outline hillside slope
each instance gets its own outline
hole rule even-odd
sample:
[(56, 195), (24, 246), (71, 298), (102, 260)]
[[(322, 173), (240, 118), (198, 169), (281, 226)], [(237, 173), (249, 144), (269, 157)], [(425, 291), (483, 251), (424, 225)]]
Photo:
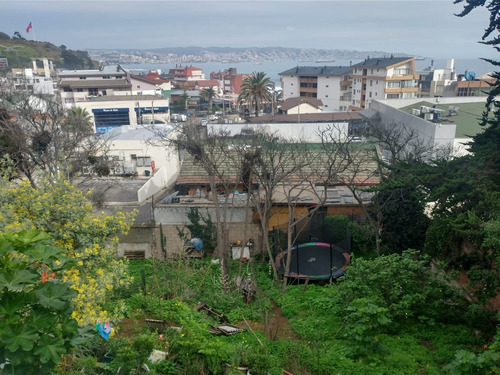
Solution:
[(58, 47), (48, 42), (31, 41), (19, 39), (13, 39), (5, 40), (0, 40), (0, 58), (8, 58), (8, 67), (3, 70), (15, 68), (25, 68), (33, 66), (31, 61), (35, 59), (40, 61), (44, 58), (51, 60), (56, 68), (77, 69), (94, 69), (98, 68), (98, 63), (90, 58), (87, 51), (72, 51), (63, 46)]

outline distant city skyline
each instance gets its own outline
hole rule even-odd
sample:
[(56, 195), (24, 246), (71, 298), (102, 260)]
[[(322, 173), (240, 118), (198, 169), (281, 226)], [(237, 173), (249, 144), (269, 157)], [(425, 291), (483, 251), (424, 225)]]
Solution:
[[(359, 51), (380, 51), (438, 58), (496, 58), (498, 54), (491, 47), (478, 43), (489, 21), (489, 13), (484, 9), (477, 9), (468, 16), (461, 18), (454, 15), (462, 10), (463, 4), (453, 4), (453, 0), (427, 0), (307, 1), (301, 0), (247, 1), (236, 0), (226, 1), (172, 1), (168, 0), (144, 1), (21, 0), (0, 0), (2, 11), (0, 15), (0, 31), (12, 36), (16, 31), (29, 40), (45, 41), (75, 50), (106, 49), (148, 49), (168, 47), (198, 46), (203, 47), (283, 47), (354, 50)], [(31, 22), (32, 27), (27, 34), (26, 29)]]

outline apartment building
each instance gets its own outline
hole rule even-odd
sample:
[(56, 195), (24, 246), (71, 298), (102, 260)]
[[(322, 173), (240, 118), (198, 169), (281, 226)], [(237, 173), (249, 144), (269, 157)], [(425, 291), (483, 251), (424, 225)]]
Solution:
[(132, 87), (130, 78), (130, 74), (118, 65), (110, 65), (98, 70), (63, 70), (58, 73), (58, 89), (62, 104), (65, 108), (69, 109), (76, 106), (81, 103), (93, 98), (107, 96), (132, 95)]
[(349, 109), (357, 110), (368, 108), (372, 100), (396, 99), (407, 99), (416, 98), (418, 93), (418, 75), (416, 70), (414, 57), (391, 57), (387, 58), (369, 58), (362, 62), (352, 66), (352, 102)]
[(169, 70), (167, 78), (171, 80), (173, 84), (176, 88), (178, 83), (182, 84), (183, 83), (191, 81), (206, 80), (202, 69), (196, 67), (190, 66), (186, 66), (176, 65), (176, 67)]
[(320, 99), (323, 104), (323, 109), (327, 111), (347, 111), (351, 103), (352, 83), (350, 74), (351, 70), (351, 66), (326, 66), (322, 67), (316, 66), (298, 66), (280, 73), (279, 72), (283, 95), (284, 100), (295, 97)]
[(224, 93), (231, 94), (239, 94), (243, 80), (247, 77), (251, 76), (251, 74), (238, 74), (236, 68), (230, 68), (223, 71), (215, 72), (210, 72), (210, 79), (214, 79), (218, 81), (220, 86)]
[(434, 68), (432, 61), (430, 66), (419, 72), (419, 97), (446, 97), (455, 96), (457, 80), (457, 76), (455, 72), (454, 59), (449, 59), (447, 62), (446, 68), (440, 69)]

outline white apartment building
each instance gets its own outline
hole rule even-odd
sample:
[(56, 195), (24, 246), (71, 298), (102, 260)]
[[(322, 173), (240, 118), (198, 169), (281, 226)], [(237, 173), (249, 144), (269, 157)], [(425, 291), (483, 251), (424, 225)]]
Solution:
[(322, 67), (314, 66), (298, 66), (283, 72), (279, 73), (282, 87), (284, 100), (295, 97), (306, 98), (315, 98), (320, 100), (323, 104), (323, 109), (327, 111), (347, 111), (351, 102), (351, 76), (350, 78), (351, 67), (347, 66), (326, 66)]
[(94, 98), (108, 96), (133, 95), (130, 74), (118, 65), (111, 66), (106, 66), (99, 70), (63, 70), (58, 73), (58, 88), (63, 107), (69, 109), (76, 106), (80, 106), (81, 103)]
[(415, 66), (415, 59), (412, 57), (390, 57), (388, 58), (370, 58), (362, 62), (352, 66), (352, 102), (349, 109), (357, 110), (368, 108), (372, 100), (396, 99), (409, 99), (416, 98), (418, 93), (418, 75)]
[(53, 62), (45, 58), (42, 60), (43, 68), (37, 67), (37, 60), (32, 60), (33, 66), (32, 68), (18, 69), (12, 69), (8, 77), (12, 82), (16, 91), (27, 91), (39, 95), (48, 95), (52, 96), (57, 90), (57, 86), (55, 80), (56, 73), (54, 69)]

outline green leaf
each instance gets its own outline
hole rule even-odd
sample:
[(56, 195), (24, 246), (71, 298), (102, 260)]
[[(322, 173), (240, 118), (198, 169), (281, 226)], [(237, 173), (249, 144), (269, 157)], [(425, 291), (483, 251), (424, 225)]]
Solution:
[(76, 296), (76, 291), (71, 289), (67, 286), (63, 284), (58, 284), (47, 282), (43, 287), (35, 292), (35, 293), (39, 300), (39, 302), (43, 307), (50, 308), (56, 310), (62, 310), (66, 308), (68, 303), (68, 300)]
[(55, 246), (41, 245), (35, 245), (26, 250), (25, 254), (34, 260), (36, 260), (47, 264), (50, 260), (55, 259), (64, 252), (64, 250)]
[(27, 295), (20, 293), (8, 293), (2, 297), (2, 302), (0, 305), (0, 316), (8, 315), (12, 315), (24, 307), (28, 303), (30, 299)]
[(4, 254), (12, 252), (14, 249), (14, 248), (11, 243), (3, 239), (0, 239), (0, 256), (2, 256)]
[(46, 363), (50, 361), (56, 364), (60, 362), (62, 354), (66, 353), (66, 350), (64, 346), (64, 341), (61, 339), (56, 337), (52, 337), (48, 335), (41, 336), (41, 338), (34, 352), (35, 355), (39, 355), (41, 363)]
[(19, 291), (23, 289), (27, 284), (32, 284), (36, 279), (41, 278), (39, 274), (35, 272), (27, 270), (15, 270), (11, 272), (0, 273), (0, 289), (6, 288), (10, 291)]
[(53, 326), (58, 322), (57, 316), (52, 313), (53, 312), (47, 311), (40, 308), (32, 311), (27, 319), (26, 323), (34, 327), (38, 330), (46, 332), (51, 331)]
[(31, 327), (22, 323), (21, 325), (13, 327), (12, 326), (11, 333), (2, 338), (3, 343), (7, 348), (10, 352), (16, 352), (20, 348), (25, 351), (30, 351), (33, 349), (35, 341), (38, 340), (39, 336), (37, 332)]

